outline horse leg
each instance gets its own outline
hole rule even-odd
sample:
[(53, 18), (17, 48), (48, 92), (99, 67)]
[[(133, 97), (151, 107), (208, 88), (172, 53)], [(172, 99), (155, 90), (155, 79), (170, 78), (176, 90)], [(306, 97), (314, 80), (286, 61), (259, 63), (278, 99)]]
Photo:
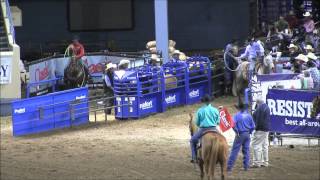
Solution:
[(203, 164), (204, 164), (203, 160), (200, 158), (198, 162), (199, 167), (200, 171), (200, 176), (201, 180), (203, 180), (204, 174)]

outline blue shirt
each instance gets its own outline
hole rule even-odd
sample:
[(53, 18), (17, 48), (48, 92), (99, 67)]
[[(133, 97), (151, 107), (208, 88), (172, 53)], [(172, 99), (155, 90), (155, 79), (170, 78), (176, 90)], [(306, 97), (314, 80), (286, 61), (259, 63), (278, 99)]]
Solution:
[(311, 68), (310, 67), (309, 71), (312, 78), (313, 79), (314, 87), (316, 90), (319, 90), (320, 86), (320, 71), (315, 67)]
[(196, 114), (195, 124), (199, 127), (201, 128), (214, 127), (220, 124), (220, 118), (219, 111), (215, 108), (211, 106), (211, 104), (207, 105), (202, 106), (200, 109), (199, 108)]
[(254, 42), (248, 45), (247, 46), (245, 52), (242, 54), (240, 56), (241, 60), (243, 58), (253, 59), (251, 58), (257, 58), (259, 56), (263, 56), (264, 54), (264, 49), (262, 45), (260, 45), (262, 44), (258, 42)]
[(241, 111), (236, 114), (235, 114), (233, 118), (235, 123), (234, 129), (237, 134), (241, 133), (242, 132), (249, 132), (251, 134), (252, 132), (255, 128), (255, 124), (251, 115), (246, 111), (242, 112)]

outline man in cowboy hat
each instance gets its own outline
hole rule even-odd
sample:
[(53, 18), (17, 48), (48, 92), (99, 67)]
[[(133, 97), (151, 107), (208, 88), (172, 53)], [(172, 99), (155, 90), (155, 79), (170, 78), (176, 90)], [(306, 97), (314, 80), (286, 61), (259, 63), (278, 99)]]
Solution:
[(307, 54), (314, 51), (313, 47), (311, 46), (313, 45), (308, 44), (304, 47), (306, 54)]
[(295, 58), (297, 65), (298, 68), (293, 70), (295, 71), (293, 72), (297, 73), (301, 73), (302, 71), (302, 64), (307, 63), (308, 61), (308, 60), (307, 56), (303, 55), (304, 54), (300, 54), (296, 57)]
[(130, 61), (126, 59), (122, 59), (119, 63), (118, 65), (119, 69), (124, 70), (128, 69), (130, 62)]
[(248, 112), (246, 107), (248, 106), (241, 103), (237, 106), (239, 113), (235, 114), (233, 118), (235, 125), (233, 128), (236, 135), (233, 144), (227, 165), (227, 171), (231, 171), (235, 162), (237, 158), (238, 153), (241, 147), (242, 147), (243, 159), (243, 166), (245, 171), (249, 168), (250, 164), (250, 136), (255, 128), (255, 124), (252, 117)]
[[(103, 79), (104, 83), (104, 90), (105, 96), (109, 97), (113, 97), (114, 96), (113, 87), (113, 75), (117, 65), (110, 62), (108, 63), (107, 64), (104, 73)], [(111, 106), (113, 106), (114, 99), (112, 98), (105, 100), (105, 113), (107, 114), (111, 114)]]
[(296, 60), (295, 58), (299, 55), (299, 50), (297, 46), (295, 44), (291, 43), (288, 47), (289, 50), (290, 62), (292, 66), (295, 73), (299, 71), (299, 64)]

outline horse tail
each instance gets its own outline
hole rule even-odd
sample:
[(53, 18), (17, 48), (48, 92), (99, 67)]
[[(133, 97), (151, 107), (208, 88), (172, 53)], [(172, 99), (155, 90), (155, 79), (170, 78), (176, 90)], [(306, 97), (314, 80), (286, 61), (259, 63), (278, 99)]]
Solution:
[(204, 163), (204, 167), (205, 173), (208, 177), (213, 178), (214, 176), (215, 167), (218, 159), (218, 155), (219, 145), (217, 137), (213, 136), (215, 135), (209, 134), (211, 135), (206, 135), (203, 137), (203, 141), (204, 141), (202, 144), (203, 148), (202, 151), (203, 153), (202, 158)]

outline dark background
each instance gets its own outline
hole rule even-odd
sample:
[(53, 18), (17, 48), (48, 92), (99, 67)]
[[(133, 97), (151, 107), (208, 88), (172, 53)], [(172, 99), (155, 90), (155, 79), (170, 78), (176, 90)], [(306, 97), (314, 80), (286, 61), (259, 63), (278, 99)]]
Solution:
[[(107, 48), (114, 51), (138, 51), (145, 50), (145, 46), (146, 42), (155, 39), (154, 13), (154, 0), (132, 0), (131, 27), (103, 29), (98, 27), (89, 31), (80, 31), (74, 32), (69, 26), (70, 21), (69, 16), (68, 0), (12, 0), (9, 4), (18, 6), (22, 11), (22, 27), (15, 27), (17, 44), (21, 46), (21, 51), (22, 59), (28, 61), (42, 57), (48, 56), (54, 52), (58, 52), (62, 53), (74, 35), (78, 35), (87, 52), (96, 52)], [(169, 38), (177, 42), (176, 48), (186, 52), (206, 51), (222, 48), (234, 37), (244, 40), (259, 22), (267, 20), (271, 22), (277, 19), (278, 15), (287, 13), (289, 9), (302, 3), (302, 0), (168, 0)], [(122, 8), (118, 14), (124, 17), (104, 17), (107, 19), (126, 19), (126, 13)], [(116, 1), (114, 0), (88, 0), (88, 3), (98, 4), (102, 1)], [(72, 1), (82, 1), (86, 4), (85, 0), (69, 0)]]
[[(84, 44), (87, 51), (98, 51), (107, 47), (120, 51), (135, 51), (144, 50), (146, 42), (155, 39), (154, 20), (154, 0), (133, 0), (133, 28), (128, 30), (113, 30), (82, 32), (70, 32), (68, 25), (68, 14), (67, 9), (68, 1), (60, 0), (12, 0), (10, 5), (17, 5), (22, 11), (22, 27), (16, 27), (16, 41), (21, 47), (22, 58), (27, 58), (40, 52), (64, 51), (66, 45), (72, 38), (74, 34), (79, 35), (81, 41)], [(249, 0), (169, 0), (169, 37), (177, 42), (177, 48), (184, 50), (205, 49), (222, 48), (233, 36), (243, 38), (247, 36), (249, 31)]]

